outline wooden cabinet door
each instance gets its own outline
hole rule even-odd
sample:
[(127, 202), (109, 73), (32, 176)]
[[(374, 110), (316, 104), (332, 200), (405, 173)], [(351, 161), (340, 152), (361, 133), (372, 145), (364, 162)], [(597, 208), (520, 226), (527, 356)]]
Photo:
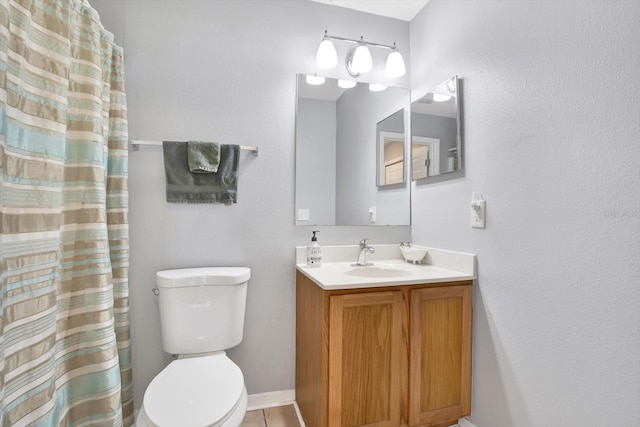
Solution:
[(395, 427), (400, 425), (400, 410), (401, 352), (402, 320), (402, 291), (389, 291), (330, 296), (329, 349), (329, 382), (328, 425), (332, 427), (354, 427), (358, 426), (379, 427)]
[(448, 422), (455, 422), (459, 418), (470, 414), (471, 389), (472, 301), (472, 285), (427, 288), (412, 290), (410, 298), (410, 344), (409, 379), (410, 393), (409, 421), (411, 425), (436, 425)]

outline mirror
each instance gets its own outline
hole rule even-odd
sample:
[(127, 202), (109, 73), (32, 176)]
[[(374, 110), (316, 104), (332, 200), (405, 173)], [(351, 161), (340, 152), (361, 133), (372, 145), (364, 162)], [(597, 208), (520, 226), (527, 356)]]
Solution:
[(441, 84), (421, 98), (411, 104), (411, 142), (412, 180), (427, 180), (432, 177), (462, 170), (462, 147), (460, 119), (460, 87), (458, 77), (454, 76)]
[[(296, 136), (295, 225), (410, 225), (410, 187), (408, 183), (408, 168), (404, 167), (407, 143), (402, 135), (407, 135), (405, 113), (410, 105), (410, 90), (402, 88), (388, 87), (380, 91), (372, 91), (368, 83), (347, 82), (355, 85), (349, 88), (339, 87), (337, 79), (325, 78), (322, 84), (312, 85), (306, 82), (306, 75), (297, 75)], [(396, 135), (396, 141), (401, 142), (402, 164), (395, 166), (395, 184), (388, 184), (379, 177), (385, 173), (377, 167), (384, 162), (385, 132)], [(394, 150), (400, 145), (393, 143)]]

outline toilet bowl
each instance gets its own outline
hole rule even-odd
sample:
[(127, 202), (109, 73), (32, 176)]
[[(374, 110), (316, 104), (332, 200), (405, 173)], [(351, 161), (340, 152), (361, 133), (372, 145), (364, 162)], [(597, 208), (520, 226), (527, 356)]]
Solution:
[(145, 393), (142, 406), (136, 421), (136, 427), (236, 427), (240, 425), (245, 415), (247, 406), (247, 393), (242, 372), (222, 351), (211, 355), (174, 360), (153, 379)]

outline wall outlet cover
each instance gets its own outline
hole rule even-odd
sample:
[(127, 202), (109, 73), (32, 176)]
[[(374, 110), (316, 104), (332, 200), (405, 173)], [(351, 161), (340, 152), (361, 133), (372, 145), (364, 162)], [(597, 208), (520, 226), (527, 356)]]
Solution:
[(472, 202), (471, 207), (471, 226), (474, 228), (480, 228), (485, 229), (486, 209), (486, 200), (477, 200)]

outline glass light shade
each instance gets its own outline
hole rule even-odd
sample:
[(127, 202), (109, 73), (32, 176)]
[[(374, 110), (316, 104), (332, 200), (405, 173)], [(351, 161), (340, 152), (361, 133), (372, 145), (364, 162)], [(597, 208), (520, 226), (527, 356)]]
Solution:
[(357, 74), (370, 72), (373, 67), (372, 58), (371, 54), (369, 50), (365, 44), (360, 44), (356, 49), (353, 55), (351, 65), (352, 70)]
[(434, 93), (433, 96), (433, 101), (438, 102), (442, 102), (447, 101), (452, 98), (451, 97), (450, 95), (446, 95), (437, 93)]
[(318, 48), (317, 54), (316, 61), (318, 67), (324, 69), (329, 69), (335, 67), (337, 64), (337, 53), (334, 45), (332, 41), (328, 39), (323, 39)]
[(346, 89), (355, 87), (357, 83), (354, 81), (338, 79), (338, 85), (340, 88), (344, 88)]
[(405, 64), (402, 55), (397, 50), (393, 50), (389, 55), (387, 59), (385, 72), (388, 77), (393, 78), (403, 76), (406, 72)]
[(378, 92), (383, 91), (388, 88), (387, 87), (387, 86), (379, 84), (369, 84), (369, 90), (373, 92)]
[(311, 75), (306, 75), (305, 79), (307, 84), (312, 85), (320, 85), (324, 83), (325, 82), (325, 78), (323, 77)]

